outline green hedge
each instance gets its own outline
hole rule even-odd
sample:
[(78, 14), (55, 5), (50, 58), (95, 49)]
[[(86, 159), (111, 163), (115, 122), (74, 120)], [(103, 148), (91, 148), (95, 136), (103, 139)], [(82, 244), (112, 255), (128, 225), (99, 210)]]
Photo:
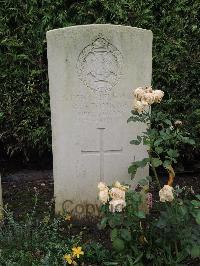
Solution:
[(166, 92), (166, 101), (164, 107), (169, 112), (187, 120), (188, 127), (195, 126), (191, 132), (198, 141), (200, 134), (200, 106), (199, 101), (200, 91), (199, 86), (198, 49), (200, 32), (198, 28), (198, 20), (197, 15), (200, 11), (199, 0), (140, 0), (87, 0), (83, 1), (67, 0), (7, 0), (2, 2), (0, 7), (1, 13), (1, 61), (0, 120), (0, 137), (1, 157), (6, 155), (26, 160), (34, 157), (39, 158), (51, 152), (51, 135), (47, 64), (46, 47), (46, 30), (78, 24), (101, 23), (123, 24), (152, 30), (154, 35), (153, 48), (153, 86)]

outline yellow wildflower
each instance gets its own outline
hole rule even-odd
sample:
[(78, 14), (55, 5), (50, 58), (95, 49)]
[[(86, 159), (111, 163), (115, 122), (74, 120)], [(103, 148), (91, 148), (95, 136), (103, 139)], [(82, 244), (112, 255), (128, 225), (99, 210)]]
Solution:
[(72, 264), (73, 261), (71, 255), (70, 254), (66, 254), (65, 253), (64, 258), (68, 264)]
[(84, 252), (82, 251), (82, 247), (74, 247), (73, 249), (72, 247), (73, 255), (74, 256), (78, 258), (81, 256), (79, 255), (84, 255)]
[(64, 219), (67, 221), (70, 221), (71, 219), (71, 215), (67, 214)]

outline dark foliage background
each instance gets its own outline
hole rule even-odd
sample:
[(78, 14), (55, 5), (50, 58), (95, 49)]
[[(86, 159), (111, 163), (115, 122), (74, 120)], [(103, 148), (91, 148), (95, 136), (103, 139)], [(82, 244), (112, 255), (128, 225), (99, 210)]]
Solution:
[(184, 151), (190, 161), (194, 156), (198, 157), (198, 152), (200, 144), (200, 109), (199, 68), (198, 64), (199, 58), (199, 42), (200, 31), (198, 27), (198, 16), (200, 5), (198, 0), (140, 0), (87, 0), (83, 1), (73, 0), (6, 0), (1, 2), (0, 8), (1, 16), (0, 36), (1, 48), (1, 69), (0, 74), (1, 80), (0, 99), (0, 162), (9, 161), (34, 162), (41, 167), (51, 166), (51, 136), (47, 65), (46, 46), (46, 30), (78, 24), (101, 23), (123, 24), (152, 30), (154, 35), (153, 48), (153, 87), (164, 90), (166, 94), (163, 108), (175, 117), (186, 121), (184, 126), (188, 128), (197, 143), (197, 147), (195, 151), (186, 146)]

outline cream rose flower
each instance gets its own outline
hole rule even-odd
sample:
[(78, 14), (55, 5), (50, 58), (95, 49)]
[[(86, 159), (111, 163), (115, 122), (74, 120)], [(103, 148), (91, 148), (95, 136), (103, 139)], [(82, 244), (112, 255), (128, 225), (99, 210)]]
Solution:
[(108, 202), (109, 198), (109, 189), (106, 185), (105, 183), (101, 182), (98, 184), (99, 193), (98, 196), (100, 201), (104, 204), (107, 202)]
[(152, 87), (150, 85), (149, 87), (145, 87), (145, 92), (148, 93), (152, 93), (153, 91)]
[(164, 95), (164, 92), (160, 90), (155, 90), (153, 91), (154, 97), (154, 102), (156, 103), (160, 103)]
[(148, 102), (142, 99), (141, 102), (144, 107), (149, 105)]
[(141, 100), (143, 95), (144, 95), (145, 92), (143, 88), (141, 87), (137, 87), (139, 88), (135, 89), (134, 94), (135, 98), (139, 101)]
[(118, 200), (120, 199), (125, 200), (125, 191), (120, 188), (114, 187), (112, 188), (111, 188), (109, 193), (111, 198), (114, 200)]
[(101, 182), (98, 184), (98, 188), (100, 191), (103, 190), (108, 189), (107, 185), (105, 183)]
[(126, 207), (126, 203), (125, 200), (121, 199), (114, 200), (114, 199), (110, 201), (109, 204), (109, 208), (110, 212), (114, 213), (117, 212), (122, 212), (123, 208)]
[(133, 110), (139, 113), (143, 112), (145, 108), (145, 105), (140, 101), (134, 100), (133, 105)]
[(145, 108), (145, 106), (151, 105), (154, 103), (160, 103), (164, 95), (164, 92), (160, 90), (153, 90), (152, 87), (148, 86), (150, 87), (145, 86), (147, 87), (137, 87), (139, 88), (135, 89), (134, 94), (135, 97), (133, 105), (133, 110), (139, 113), (143, 112)]
[(127, 186), (122, 185), (119, 181), (116, 181), (114, 185), (114, 187), (118, 188), (125, 191), (129, 189), (129, 188), (128, 184)]
[(120, 182), (118, 181), (116, 181), (114, 185), (114, 187), (120, 188), (121, 186)]
[(167, 201), (169, 202), (173, 201), (174, 197), (173, 193), (173, 189), (172, 187), (168, 185), (164, 185), (164, 187), (159, 191), (160, 201), (163, 202)]
[(109, 191), (105, 189), (106, 190), (103, 190), (99, 191), (99, 199), (103, 205), (104, 204), (107, 203), (109, 199)]
[(148, 104), (149, 105), (153, 104), (155, 100), (155, 98), (154, 93), (150, 92), (146, 92), (143, 96), (142, 98), (142, 102), (144, 102)]

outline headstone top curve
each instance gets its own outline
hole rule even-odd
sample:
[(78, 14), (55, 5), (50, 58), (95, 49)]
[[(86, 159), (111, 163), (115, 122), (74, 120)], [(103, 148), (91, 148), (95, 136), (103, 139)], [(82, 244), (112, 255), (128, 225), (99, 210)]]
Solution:
[(56, 34), (56, 33), (64, 31), (79, 30), (85, 28), (98, 28), (96, 29), (105, 28), (112, 28), (130, 31), (141, 32), (151, 34), (153, 37), (153, 34), (151, 30), (149, 30), (141, 28), (124, 25), (106, 24), (87, 24), (83, 25), (75, 25), (61, 28), (53, 29), (46, 32), (47, 36), (52, 34)]

